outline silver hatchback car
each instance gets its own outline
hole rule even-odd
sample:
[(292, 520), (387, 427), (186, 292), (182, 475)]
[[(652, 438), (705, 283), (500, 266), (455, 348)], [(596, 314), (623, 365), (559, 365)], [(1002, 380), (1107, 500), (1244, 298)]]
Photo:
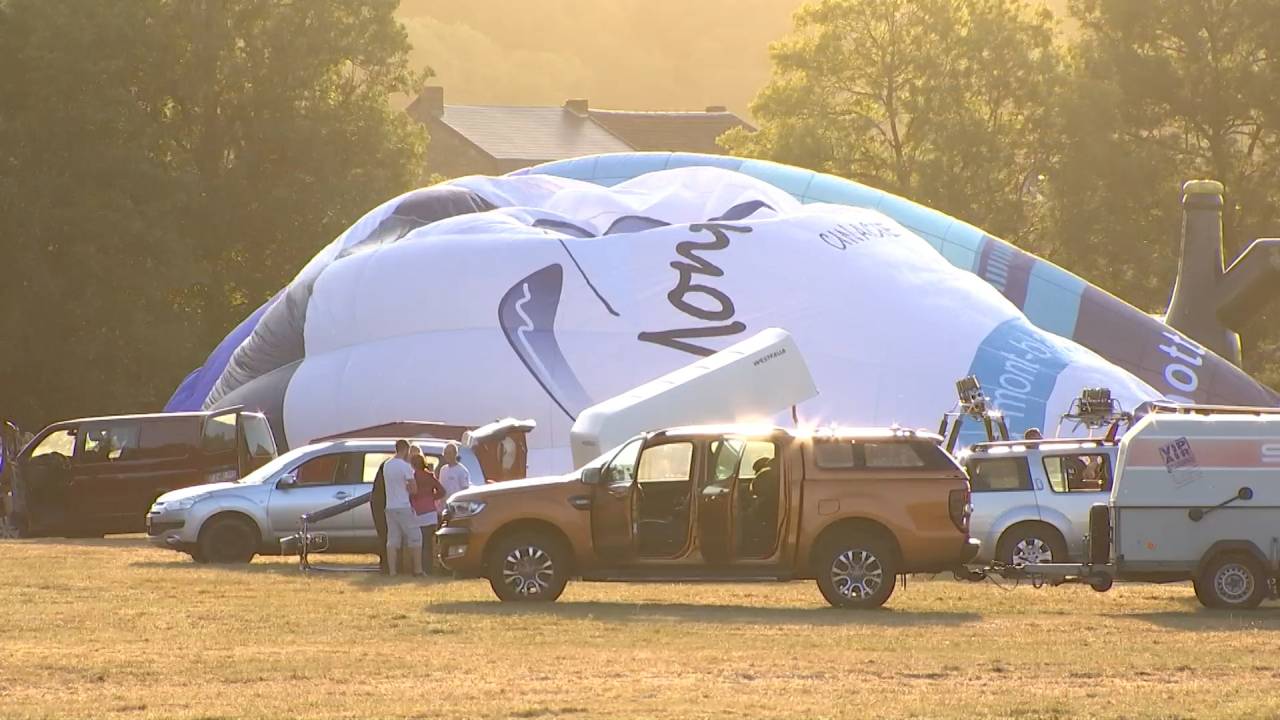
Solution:
[[(189, 553), (197, 562), (248, 562), (257, 554), (280, 554), (280, 540), (300, 531), (300, 516), (370, 493), (379, 466), (394, 454), (394, 440), (369, 439), (321, 442), (297, 448), (277, 458), (237, 481), (193, 486), (161, 495), (146, 516), (148, 538), (153, 545)], [(379, 545), (370, 507), (366, 503), (340, 515), (310, 524), (309, 530), (327, 534), (330, 552), (376, 553)], [(410, 441), (421, 448), (430, 467), (438, 464), (448, 440), (419, 439)], [(463, 445), (458, 459), (468, 470), (473, 484), (482, 484), (485, 478), (474, 454)]]
[(980, 562), (996, 561), (1011, 565), (1020, 564), (1080, 561), (1084, 557), (1090, 507), (1095, 503), (1107, 503), (1110, 496), (1118, 443), (1100, 439), (1083, 440), (1047, 439), (976, 443), (957, 457), (969, 472), (972, 494), (971, 536), (981, 541)]

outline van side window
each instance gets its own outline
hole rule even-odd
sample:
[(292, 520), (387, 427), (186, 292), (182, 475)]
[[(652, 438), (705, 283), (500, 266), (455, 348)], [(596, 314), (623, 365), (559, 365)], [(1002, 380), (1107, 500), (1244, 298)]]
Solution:
[(1050, 486), (1054, 492), (1101, 492), (1111, 490), (1112, 476), (1107, 455), (1094, 453), (1044, 457), (1043, 464)]
[(170, 459), (186, 457), (192, 453), (194, 443), (198, 440), (198, 422), (189, 421), (184, 418), (182, 422), (172, 421), (152, 421), (142, 426), (137, 457), (141, 459)]
[(968, 464), (972, 492), (1028, 491), (1033, 488), (1028, 464), (1025, 458), (999, 458), (991, 459), (972, 460)]
[(74, 453), (75, 436), (70, 428), (53, 432), (43, 439), (32, 451), (30, 455), (31, 459), (47, 455), (60, 454), (69, 460)]
[(237, 428), (236, 423), (236, 412), (206, 418), (203, 434), (202, 447), (206, 453), (214, 454), (236, 451)]
[(83, 438), (79, 458), (80, 462), (109, 462), (136, 459), (138, 449), (139, 427), (136, 423), (86, 426), (80, 431)]

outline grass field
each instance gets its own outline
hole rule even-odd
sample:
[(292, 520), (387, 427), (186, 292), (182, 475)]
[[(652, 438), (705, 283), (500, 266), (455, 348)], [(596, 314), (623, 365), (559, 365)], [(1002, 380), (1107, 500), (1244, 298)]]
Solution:
[(1233, 614), (1201, 610), (1187, 586), (1124, 585), (1104, 595), (1080, 587), (1011, 589), (913, 580), (880, 612), (827, 610), (814, 585), (625, 585), (572, 583), (557, 605), (532, 608), (497, 604), (483, 581), (413, 581), (354, 574), (302, 575), (288, 558), (260, 559), (243, 568), (197, 566), (181, 555), (150, 549), (140, 537), (95, 541), (0, 541), (0, 717), (186, 718), (283, 717), (527, 718), (738, 717), (750, 718), (895, 717), (1154, 718), (1280, 718), (1280, 613), (1273, 605), (1253, 613)]

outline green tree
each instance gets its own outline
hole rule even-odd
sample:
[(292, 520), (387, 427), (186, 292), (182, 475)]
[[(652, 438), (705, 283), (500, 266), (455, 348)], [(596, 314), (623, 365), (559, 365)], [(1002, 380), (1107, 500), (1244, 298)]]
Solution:
[(1035, 229), (1038, 175), (1048, 160), (1038, 140), (1051, 119), (1047, 110), (1059, 79), (1061, 58), (1053, 42), (1053, 20), (1047, 10), (1018, 0), (824, 0), (798, 10), (793, 34), (771, 47), (775, 74), (751, 105), (761, 128), (755, 133), (734, 131), (721, 141), (733, 153), (778, 160), (853, 178), (958, 216), (1014, 240), (1025, 236)]
[(271, 0), (0, 0), (0, 233), (0, 339), (0, 412), (30, 426), (70, 414), (155, 409), (217, 339), (285, 282), (320, 245), (374, 204), (415, 185), (423, 166), (425, 134), (393, 106), (392, 96), (415, 92), (426, 74), (409, 68), (407, 36), (393, 16), (397, 0), (334, 0), (288, 3)]
[[(1058, 101), (1059, 133), (1048, 140), (1057, 159), (1044, 189), (1049, 200), (1045, 228), (1036, 249), (1153, 313), (1164, 310), (1177, 268), (1181, 181), (1197, 176), (1222, 180), (1228, 189), (1224, 221), (1228, 259), (1255, 237), (1280, 234), (1280, 90), (1280, 0), (1074, 0), (1070, 9), (1080, 29), (1071, 51), (1070, 81)], [(1257, 371), (1279, 359), (1272, 355), (1280, 334), (1264, 316), (1244, 333), (1247, 369)]]

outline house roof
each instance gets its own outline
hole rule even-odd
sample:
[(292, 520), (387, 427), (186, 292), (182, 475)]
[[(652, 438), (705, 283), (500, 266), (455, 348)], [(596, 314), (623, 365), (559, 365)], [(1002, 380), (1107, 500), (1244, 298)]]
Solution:
[(674, 151), (718, 154), (722, 151), (716, 143), (716, 139), (727, 130), (741, 126), (752, 127), (731, 112), (641, 112), (591, 109), (589, 113), (591, 118), (629, 145), (632, 149), (642, 151)]
[(558, 107), (471, 106), (445, 105), (440, 120), (494, 158), (539, 161), (557, 160), (592, 154), (631, 151), (630, 146), (591, 119)]

